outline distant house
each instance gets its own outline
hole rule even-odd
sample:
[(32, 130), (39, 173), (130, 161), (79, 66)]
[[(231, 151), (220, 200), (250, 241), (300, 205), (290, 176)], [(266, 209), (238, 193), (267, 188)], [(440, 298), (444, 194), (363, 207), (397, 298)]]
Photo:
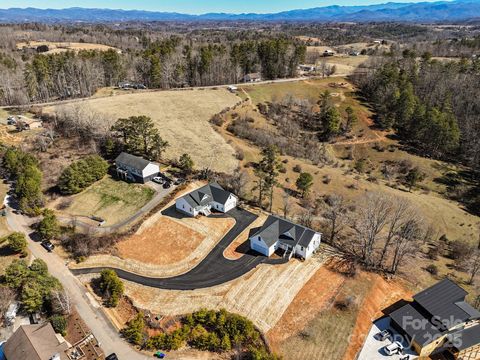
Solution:
[(262, 80), (261, 75), (260, 73), (248, 73), (250, 74), (246, 74), (243, 79), (244, 82), (258, 82)]
[(319, 246), (321, 242), (321, 234), (313, 230), (291, 222), (285, 219), (270, 215), (265, 222), (254, 234), (250, 236), (250, 248), (266, 256), (270, 256), (278, 249), (282, 249), (285, 251), (284, 255), (289, 257), (294, 256), (308, 259)]
[(225, 213), (236, 207), (239, 199), (233, 194), (225, 190), (217, 183), (210, 183), (185, 195), (177, 199), (176, 200), (176, 209), (180, 212), (195, 217), (200, 214), (207, 216), (210, 215), (211, 211), (213, 210)]
[(7, 360), (70, 360), (66, 353), (70, 345), (62, 338), (57, 336), (50, 322), (37, 325), (21, 325), (3, 346), (3, 351)]
[(335, 54), (335, 52), (331, 50), (328, 50), (328, 49), (324, 51), (323, 54), (324, 57), (330, 56), (334, 56)]
[(149, 181), (159, 173), (159, 165), (144, 159), (141, 157), (136, 156), (123, 152), (115, 159), (116, 170), (118, 177), (125, 180), (130, 181), (145, 183)]
[(411, 342), (414, 349), (421, 357), (427, 358), (430, 354), (440, 352), (448, 352), (448, 358), (459, 359), (480, 359), (480, 312), (468, 304), (465, 299), (468, 294), (465, 290), (449, 279), (445, 279), (413, 296), (413, 301), (395, 310), (389, 314), (391, 327), (407, 338)]
[(302, 71), (307, 72), (312, 72), (316, 70), (316, 67), (313, 65), (305, 65), (301, 64), (303, 65), (299, 65), (299, 69)]

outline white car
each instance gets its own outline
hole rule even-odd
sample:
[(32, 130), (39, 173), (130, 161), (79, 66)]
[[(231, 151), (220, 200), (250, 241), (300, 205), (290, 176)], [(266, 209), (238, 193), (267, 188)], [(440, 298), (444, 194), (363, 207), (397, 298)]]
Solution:
[(158, 176), (157, 176), (153, 178), (152, 181), (159, 184), (163, 184), (164, 183), (164, 179), (162, 177)]
[(384, 350), (387, 355), (391, 356), (397, 354), (402, 351), (403, 351), (404, 347), (403, 346), (400, 342), (396, 341), (384, 347)]

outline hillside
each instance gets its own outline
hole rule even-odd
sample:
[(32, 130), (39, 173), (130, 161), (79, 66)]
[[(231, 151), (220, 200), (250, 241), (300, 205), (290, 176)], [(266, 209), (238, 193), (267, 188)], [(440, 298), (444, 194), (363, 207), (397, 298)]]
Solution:
[(444, 21), (451, 22), (469, 20), (480, 16), (480, 3), (473, 0), (457, 0), (455, 1), (448, 1), (409, 3), (390, 3), (365, 6), (331, 6), (292, 10), (275, 13), (260, 14), (254, 13), (233, 14), (229, 13), (209, 13), (198, 15), (194, 15), (171, 12), (157, 12), (134, 10), (72, 8), (62, 9), (15, 8), (0, 10), (0, 22), (30, 22), (34, 21), (54, 23), (59, 22), (90, 22), (129, 21), (311, 21), (324, 22), (347, 21), (360, 22), (383, 21), (435, 22)]

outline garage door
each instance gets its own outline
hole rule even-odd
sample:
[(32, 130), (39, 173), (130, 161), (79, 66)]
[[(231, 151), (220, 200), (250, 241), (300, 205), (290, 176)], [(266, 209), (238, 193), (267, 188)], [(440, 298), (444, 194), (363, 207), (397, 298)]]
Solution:
[(269, 256), (269, 249), (264, 247), (259, 244), (259, 242), (251, 240), (251, 248), (256, 251), (266, 256)]

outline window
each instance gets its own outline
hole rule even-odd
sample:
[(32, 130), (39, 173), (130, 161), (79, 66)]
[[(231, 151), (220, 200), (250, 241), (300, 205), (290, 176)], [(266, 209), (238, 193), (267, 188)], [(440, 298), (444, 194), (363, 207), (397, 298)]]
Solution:
[(301, 247), (301, 251), (304, 251), (304, 247), (302, 245)]

